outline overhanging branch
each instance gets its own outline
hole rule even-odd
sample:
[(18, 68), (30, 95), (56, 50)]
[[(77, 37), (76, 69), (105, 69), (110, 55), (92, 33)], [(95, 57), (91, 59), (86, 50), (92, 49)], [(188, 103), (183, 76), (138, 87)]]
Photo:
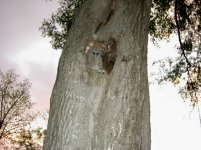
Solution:
[(189, 69), (191, 66), (191, 64), (188, 59), (186, 55), (186, 53), (181, 39), (181, 35), (179, 23), (177, 10), (178, 8), (178, 0), (175, 0), (175, 6), (174, 13), (174, 17), (176, 25), (177, 32), (179, 41), (180, 47), (182, 54), (182, 55), (185, 59), (187, 64), (187, 71), (189, 71)]
[[(194, 82), (191, 76), (190, 70), (192, 66), (190, 61), (189, 61), (185, 51), (185, 49), (181, 39), (181, 34), (179, 21), (178, 16), (179, 16), (178, 13), (178, 0), (175, 0), (174, 15), (175, 22), (176, 24), (176, 28), (178, 36), (179, 44), (180, 44), (181, 54), (184, 58), (187, 64), (187, 74), (189, 78), (190, 82), (189, 84), (187, 80), (187, 85), (190, 84), (192, 88), (194, 83)], [(189, 92), (192, 92), (193, 95), (191, 97), (191, 101), (193, 98), (193, 96), (196, 100), (194, 100), (192, 101), (197, 102), (197, 90), (195, 89), (197, 88), (193, 89)]]

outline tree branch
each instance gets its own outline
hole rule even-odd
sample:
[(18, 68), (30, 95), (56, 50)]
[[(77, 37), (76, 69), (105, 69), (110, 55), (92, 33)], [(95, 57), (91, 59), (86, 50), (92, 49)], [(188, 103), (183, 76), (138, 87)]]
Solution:
[[(20, 98), (21, 98), (24, 93), (23, 90), (22, 92), (19, 96), (14, 102), (8, 110), (4, 115), (2, 121), (2, 128), (5, 120), (5, 119), (9, 113), (16, 104)], [(5, 123), (5, 128), (6, 128), (7, 125)], [(3, 132), (4, 130), (4, 129), (2, 130)]]
[[(186, 67), (187, 71), (187, 74), (189, 78), (190, 82), (190, 84), (193, 84), (194, 83), (190, 73), (190, 69), (192, 66), (186, 55), (186, 54), (181, 38), (181, 34), (179, 22), (178, 15), (178, 0), (175, 0), (174, 16), (175, 21), (176, 25), (177, 32), (179, 41), (180, 47), (182, 54), (182, 55), (184, 58), (187, 64), (187, 69)], [(193, 92), (191, 93), (195, 95), (193, 96), (192, 94), (191, 99), (193, 98), (196, 98), (197, 101), (197, 90), (195, 89), (193, 89), (189, 92)], [(187, 81), (187, 85), (189, 84)]]
[(178, 8), (178, 0), (175, 0), (175, 6), (174, 13), (174, 17), (176, 25), (177, 33), (178, 33), (178, 37), (179, 41), (182, 54), (186, 61), (187, 65), (187, 71), (189, 71), (189, 69), (191, 66), (191, 64), (188, 59), (186, 55), (184, 47), (181, 39), (181, 35), (179, 23), (177, 10)]

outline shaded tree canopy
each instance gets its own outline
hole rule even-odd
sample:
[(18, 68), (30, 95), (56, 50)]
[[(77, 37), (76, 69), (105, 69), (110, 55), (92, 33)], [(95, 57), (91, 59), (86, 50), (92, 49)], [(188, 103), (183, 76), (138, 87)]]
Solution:
[[(179, 90), (183, 98), (189, 98), (194, 106), (198, 103), (198, 96), (200, 92), (201, 82), (201, 68), (200, 63), (201, 57), (201, 6), (201, 0), (152, 0), (152, 9), (150, 19), (150, 23), (149, 32), (153, 41), (156, 42), (157, 40), (168, 39), (170, 38), (170, 35), (177, 35), (178, 41), (178, 55), (176, 58), (172, 59), (161, 60), (160, 63), (166, 64), (163, 70), (163, 73), (159, 81), (168, 81), (174, 84), (179, 84), (182, 80), (186, 84)], [(84, 1), (85, 0), (59, 0), (60, 7), (49, 19), (45, 19), (42, 23), (40, 28), (43, 36), (51, 37), (51, 43), (54, 49), (63, 49), (68, 36), (68, 32), (70, 28), (73, 23), (77, 8), (79, 8)]]
[(34, 115), (29, 113), (28, 112), (33, 105), (30, 98), (29, 90), (31, 85), (29, 81), (28, 80), (24, 80), (20, 82), (16, 81), (18, 76), (14, 73), (14, 70), (10, 70), (4, 73), (0, 71), (0, 139), (5, 138), (14, 139), (14, 134), (21, 132), (21, 130), (31, 122), (34, 117)]

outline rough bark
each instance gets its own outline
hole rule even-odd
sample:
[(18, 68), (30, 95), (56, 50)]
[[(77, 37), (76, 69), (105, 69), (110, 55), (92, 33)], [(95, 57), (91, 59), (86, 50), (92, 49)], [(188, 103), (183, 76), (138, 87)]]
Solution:
[[(76, 19), (68, 37), (68, 41), (65, 48), (62, 53), (59, 64), (57, 77), (52, 94), (50, 107), (50, 111), (48, 123), (47, 135), (44, 142), (44, 150), (136, 150), (150, 150), (151, 145), (150, 124), (150, 112), (149, 95), (147, 71), (147, 54), (148, 28), (149, 16), (151, 4), (150, 0), (89, 0), (84, 3), (76, 17)], [(117, 58), (111, 73), (107, 74), (91, 73), (87, 70), (86, 56), (82, 52), (89, 42), (93, 40), (107, 41), (110, 37), (114, 38), (117, 44)]]

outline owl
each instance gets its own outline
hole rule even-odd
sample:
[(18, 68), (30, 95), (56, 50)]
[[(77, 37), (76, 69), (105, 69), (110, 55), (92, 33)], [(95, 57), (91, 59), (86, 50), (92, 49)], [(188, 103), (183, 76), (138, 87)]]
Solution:
[(114, 64), (115, 64), (116, 56), (116, 43), (114, 39), (110, 39), (108, 42), (96, 41), (94, 41), (90, 42), (86, 48), (85, 53), (87, 57), (86, 62), (87, 68), (96, 72), (105, 74), (105, 73), (109, 74), (113, 68)]
[(104, 68), (103, 63), (105, 52), (106, 47), (102, 42), (94, 41), (92, 42), (90, 42), (86, 49), (87, 59), (87, 67), (90, 69), (99, 73), (106, 73), (105, 69)]

